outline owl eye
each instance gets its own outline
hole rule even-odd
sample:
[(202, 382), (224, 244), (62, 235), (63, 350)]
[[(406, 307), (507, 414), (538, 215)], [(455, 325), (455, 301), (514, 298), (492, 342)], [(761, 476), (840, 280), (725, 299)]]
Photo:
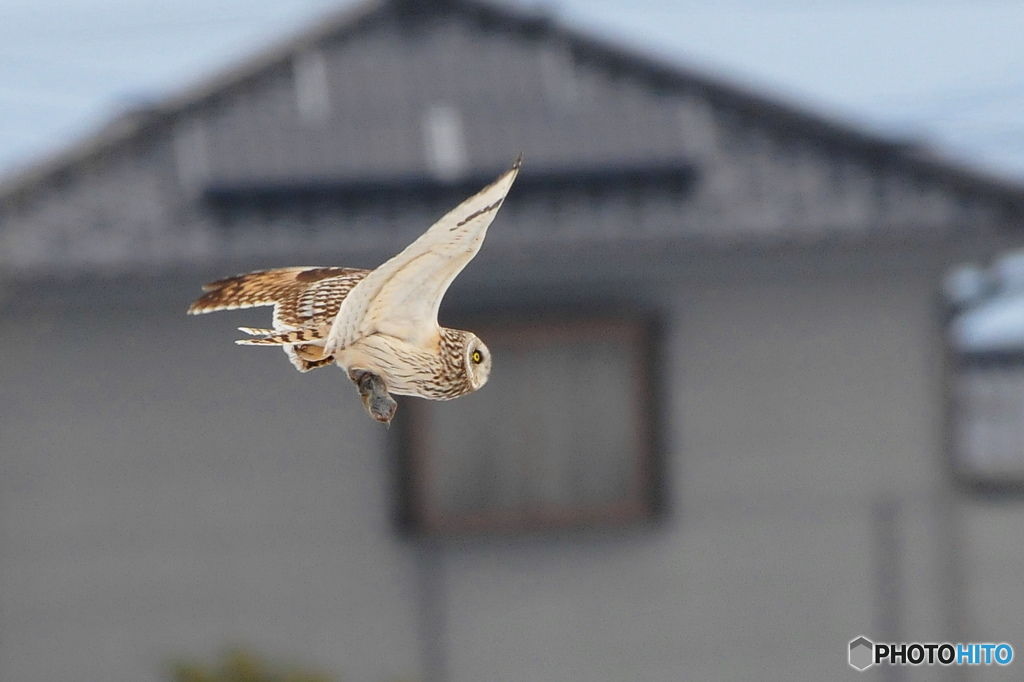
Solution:
[(472, 361), (476, 364), (480, 364), (483, 360), (483, 353), (479, 350), (475, 350), (471, 356)]

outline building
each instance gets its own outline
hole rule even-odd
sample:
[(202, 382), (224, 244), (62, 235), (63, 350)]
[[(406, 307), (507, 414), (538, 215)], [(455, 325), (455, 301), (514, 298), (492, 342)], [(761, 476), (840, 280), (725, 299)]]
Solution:
[[(1022, 513), (961, 485), (949, 415), (955, 365), (949, 363), (940, 285), (948, 268), (1022, 243), (1024, 188), (762, 96), (576, 32), (544, 16), (478, 0), (381, 0), (360, 6), (154, 108), (127, 113), (98, 134), (0, 187), (1, 347), (0, 675), (6, 680), (156, 680), (171, 656), (205, 656), (232, 640), (334, 670), (345, 680), (536, 680), (823, 679), (847, 673), (846, 644), (861, 634), (876, 641), (1006, 641), (1017, 622)], [(522, 151), (525, 167), (481, 254), (455, 283), (442, 311), (443, 322), (475, 324), (507, 369), (479, 394), (442, 406), (403, 401), (392, 434), (366, 417), (349, 382), (329, 368), (300, 376), (277, 352), (233, 347), (236, 325), (266, 323), (263, 311), (189, 319), (183, 310), (208, 279), (260, 267), (309, 263), (374, 267)], [(905, 679), (963, 678), (970, 669), (906, 671)]]

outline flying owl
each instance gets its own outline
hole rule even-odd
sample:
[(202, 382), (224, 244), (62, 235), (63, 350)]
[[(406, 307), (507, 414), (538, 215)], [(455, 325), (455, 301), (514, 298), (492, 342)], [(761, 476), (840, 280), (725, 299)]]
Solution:
[(368, 411), (377, 421), (390, 422), (396, 407), (389, 393), (447, 401), (480, 389), (488, 380), (492, 361), (488, 349), (474, 333), (439, 326), (437, 318), (441, 300), (455, 278), (479, 251), (488, 229), (518, 173), (522, 156), (494, 182), (446, 214), (400, 253), (374, 270), (334, 267), (288, 267), (242, 274), (204, 285), (204, 294), (189, 307), (188, 314), (274, 305), (272, 329), (238, 328), (254, 338), (238, 340), (237, 344), (281, 347), (301, 373), (336, 362), (356, 385)]

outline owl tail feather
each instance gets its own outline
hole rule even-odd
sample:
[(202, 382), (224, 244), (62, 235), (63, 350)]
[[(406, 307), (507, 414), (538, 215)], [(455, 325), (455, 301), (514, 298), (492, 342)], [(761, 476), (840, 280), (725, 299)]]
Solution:
[(315, 329), (306, 329), (278, 332), (274, 330), (265, 330), (249, 328), (239, 328), (245, 333), (253, 335), (268, 333), (260, 338), (244, 339), (236, 340), (235, 344), (244, 345), (271, 345), (275, 346), (303, 344), (315, 344), (324, 338), (324, 333)]

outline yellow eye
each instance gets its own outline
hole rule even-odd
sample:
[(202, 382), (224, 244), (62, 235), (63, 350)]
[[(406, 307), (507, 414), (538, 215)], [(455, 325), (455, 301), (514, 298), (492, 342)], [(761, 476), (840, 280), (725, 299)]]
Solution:
[(475, 350), (471, 356), (472, 361), (476, 364), (480, 364), (483, 360), (483, 355), (480, 350)]

